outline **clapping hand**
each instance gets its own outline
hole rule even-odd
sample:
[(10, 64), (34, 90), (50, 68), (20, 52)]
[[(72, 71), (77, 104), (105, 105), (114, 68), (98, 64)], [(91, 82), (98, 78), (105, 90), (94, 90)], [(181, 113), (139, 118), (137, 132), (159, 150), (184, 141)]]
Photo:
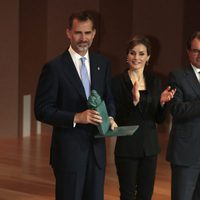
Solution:
[(168, 86), (161, 94), (160, 100), (160, 104), (163, 105), (167, 102), (168, 102), (173, 98), (176, 91), (176, 89), (171, 89), (171, 86)]
[(139, 84), (138, 81), (135, 81), (135, 82), (132, 89), (132, 94), (133, 102), (135, 105), (139, 102), (140, 98), (139, 88)]

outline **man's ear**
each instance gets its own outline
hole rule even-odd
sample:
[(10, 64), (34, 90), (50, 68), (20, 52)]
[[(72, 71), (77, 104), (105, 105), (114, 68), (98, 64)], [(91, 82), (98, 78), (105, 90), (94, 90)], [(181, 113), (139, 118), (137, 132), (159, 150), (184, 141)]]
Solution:
[(66, 34), (69, 39), (71, 38), (70, 30), (67, 28), (66, 30)]
[(94, 29), (93, 32), (93, 39), (95, 37), (96, 33), (96, 29)]

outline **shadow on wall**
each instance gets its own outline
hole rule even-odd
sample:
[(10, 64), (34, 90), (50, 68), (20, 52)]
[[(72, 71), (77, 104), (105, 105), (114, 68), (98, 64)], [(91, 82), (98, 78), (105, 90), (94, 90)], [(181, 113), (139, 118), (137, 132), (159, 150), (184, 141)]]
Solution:
[(100, 31), (100, 13), (94, 10), (85, 10), (92, 15), (94, 19), (95, 23), (94, 25), (96, 30), (97, 35), (96, 33), (92, 46), (89, 48), (93, 51), (94, 49), (95, 51), (99, 49), (100, 47), (100, 33), (99, 35)]
[(154, 71), (154, 67), (157, 66), (158, 60), (161, 50), (161, 46), (159, 40), (154, 36), (150, 35), (146, 35), (149, 39), (151, 43), (152, 48), (151, 51), (151, 56), (149, 65), (147, 69), (147, 70)]

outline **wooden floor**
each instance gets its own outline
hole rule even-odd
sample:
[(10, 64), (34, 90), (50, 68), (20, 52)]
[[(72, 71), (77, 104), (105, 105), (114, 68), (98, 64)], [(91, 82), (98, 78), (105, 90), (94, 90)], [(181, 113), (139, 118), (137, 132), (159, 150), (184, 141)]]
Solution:
[[(30, 138), (18, 139), (6, 139), (0, 138), (0, 200), (54, 200), (54, 178), (51, 169), (48, 164), (49, 160), (49, 156), (50, 134), (45, 134), (41, 136), (31, 136)], [(159, 156), (156, 180), (154, 192), (153, 200), (170, 200), (170, 171), (169, 164), (165, 160), (165, 155), (167, 139), (167, 134), (160, 134), (160, 138), (162, 149), (161, 153)], [(115, 138), (107, 139), (107, 166), (105, 186), (105, 200), (119, 200), (118, 182), (113, 159), (113, 151), (115, 143)]]

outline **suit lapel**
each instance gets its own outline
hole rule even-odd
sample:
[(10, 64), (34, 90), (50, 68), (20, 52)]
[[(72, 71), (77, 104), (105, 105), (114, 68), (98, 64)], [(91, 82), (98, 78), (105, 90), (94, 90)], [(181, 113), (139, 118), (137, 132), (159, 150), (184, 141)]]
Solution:
[(197, 95), (200, 99), (200, 83), (199, 83), (197, 78), (191, 66), (187, 67), (189, 68), (186, 68), (185, 72), (185, 76), (186, 80), (190, 83), (189, 84), (193, 90)]
[(91, 56), (89, 53), (90, 59), (90, 71), (91, 75), (90, 73), (91, 77), (91, 90), (93, 89), (97, 90), (99, 86), (99, 78), (101, 78), (100, 71), (101, 73), (101, 67), (100, 65), (95, 58), (95, 56), (91, 54)]
[[(151, 95), (153, 92), (152, 93), (154, 85), (153, 84), (153, 80), (150, 79), (152, 79), (150, 75), (148, 73), (144, 72), (145, 80), (146, 84), (147, 96), (147, 102), (150, 102), (151, 100)], [(146, 106), (145, 110), (145, 114), (147, 112), (148, 106)]]
[(82, 86), (82, 82), (79, 76), (75, 66), (71, 57), (68, 51), (67, 51), (65, 52), (64, 52), (62, 57), (63, 59), (62, 58), (63, 64), (63, 73), (64, 71), (66, 78), (67, 76), (68, 81), (70, 81), (72, 85), (73, 85), (75, 90), (84, 98), (87, 99), (86, 96), (83, 85)]
[(123, 74), (123, 77), (125, 85), (126, 91), (126, 95), (130, 102), (131, 101), (132, 103), (132, 88), (133, 86), (128, 74), (128, 73), (127, 69)]

